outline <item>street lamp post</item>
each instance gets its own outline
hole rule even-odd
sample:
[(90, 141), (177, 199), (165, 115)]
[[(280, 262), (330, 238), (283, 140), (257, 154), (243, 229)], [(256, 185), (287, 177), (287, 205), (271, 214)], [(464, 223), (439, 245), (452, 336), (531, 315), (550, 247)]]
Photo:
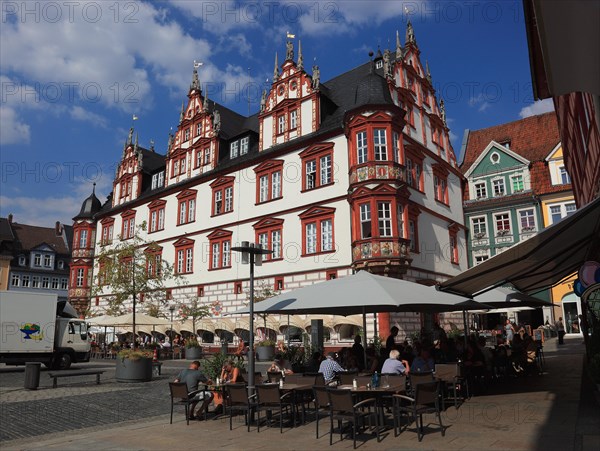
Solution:
[[(241, 246), (233, 247), (231, 250), (242, 253), (242, 264), (250, 264), (250, 294), (249, 317), (249, 324), (250, 332), (249, 336), (248, 371), (248, 387), (251, 396), (254, 393), (255, 383), (255, 366), (254, 343), (254, 265), (262, 265), (262, 255), (273, 253), (271, 250), (263, 249), (260, 244), (251, 243), (243, 241)], [(255, 256), (258, 257), (255, 262)]]
[(174, 356), (173, 337), (173, 316), (175, 308), (175, 305), (171, 304), (169, 307), (170, 312), (171, 316), (171, 320), (170, 333), (171, 331), (170, 338), (170, 342), (172, 354), (172, 360), (174, 360)]

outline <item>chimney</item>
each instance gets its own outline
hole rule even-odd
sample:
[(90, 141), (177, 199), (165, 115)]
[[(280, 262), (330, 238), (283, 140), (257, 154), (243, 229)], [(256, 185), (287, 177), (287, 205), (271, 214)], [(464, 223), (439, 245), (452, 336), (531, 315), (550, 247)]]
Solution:
[(11, 212), (8, 216), (8, 221), (11, 225), (13, 221), (13, 215)]
[(62, 224), (59, 222), (61, 221), (56, 221), (55, 226), (55, 232), (56, 236), (61, 236), (62, 234)]

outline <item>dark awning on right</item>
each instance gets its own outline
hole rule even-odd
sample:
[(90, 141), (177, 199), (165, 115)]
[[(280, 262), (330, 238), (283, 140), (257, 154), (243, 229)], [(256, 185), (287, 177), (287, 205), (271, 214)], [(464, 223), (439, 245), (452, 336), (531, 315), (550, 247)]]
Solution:
[(590, 260), (600, 261), (600, 199), (599, 197), (570, 216), (542, 231), (532, 238), (520, 243), (480, 264), (442, 283), (441, 290), (461, 295), (472, 296), (494, 287), (510, 284), (522, 292), (532, 294), (555, 285), (571, 274), (579, 270), (583, 263)]

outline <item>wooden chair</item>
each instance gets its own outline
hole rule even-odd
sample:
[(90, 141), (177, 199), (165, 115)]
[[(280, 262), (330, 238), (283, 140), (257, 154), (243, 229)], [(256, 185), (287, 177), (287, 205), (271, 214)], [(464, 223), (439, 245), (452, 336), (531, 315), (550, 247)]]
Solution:
[(246, 384), (227, 384), (226, 389), (228, 393), (229, 402), (227, 406), (229, 410), (229, 418), (230, 430), (232, 430), (232, 420), (234, 411), (239, 412), (243, 412), (244, 414), (248, 432), (250, 431), (250, 420), (249, 413), (253, 411), (256, 407), (256, 403), (248, 396), (248, 390)]
[[(258, 398), (256, 408), (258, 416), (257, 419), (257, 429), (260, 433), (260, 412), (265, 411), (270, 412), (270, 416), (275, 412), (279, 414), (280, 426), (280, 432), (283, 433), (283, 413), (289, 411), (293, 414), (294, 405), (291, 399), (292, 391), (281, 395), (278, 385), (268, 384), (270, 385), (257, 385), (256, 388)], [(269, 416), (267, 416), (268, 421), (270, 422)]]
[(185, 406), (185, 413), (187, 425), (189, 425), (190, 413), (189, 409), (191, 404), (191, 400), (187, 388), (187, 384), (184, 382), (171, 382), (169, 383), (171, 398), (171, 402), (170, 425), (173, 421), (173, 415), (174, 405), (176, 404)]
[[(380, 440), (378, 415), (376, 411), (376, 398), (370, 398), (359, 402), (355, 404), (352, 395), (351, 391), (343, 389), (329, 389), (328, 394), (330, 406), (330, 445), (333, 444), (332, 439), (334, 427), (334, 420), (338, 420), (338, 427), (340, 431), (340, 440), (344, 439), (342, 426), (344, 421), (352, 424), (353, 430), (353, 444), (355, 450), (356, 448), (356, 434), (360, 422), (368, 418), (370, 423), (371, 418), (375, 417), (375, 422), (377, 438), (378, 443)], [(362, 409), (367, 408), (366, 412)], [(370, 410), (373, 406), (373, 411)]]
[(394, 433), (397, 437), (400, 432), (400, 419), (405, 414), (413, 418), (416, 424), (418, 439), (420, 442), (424, 436), (423, 425), (423, 414), (430, 413), (435, 413), (438, 419), (441, 430), (442, 436), (445, 436), (445, 428), (442, 422), (439, 396), (440, 388), (440, 384), (438, 380), (431, 382), (423, 382), (419, 383), (414, 386), (414, 396), (412, 397), (397, 394), (393, 395), (394, 404), (393, 408), (394, 426)]

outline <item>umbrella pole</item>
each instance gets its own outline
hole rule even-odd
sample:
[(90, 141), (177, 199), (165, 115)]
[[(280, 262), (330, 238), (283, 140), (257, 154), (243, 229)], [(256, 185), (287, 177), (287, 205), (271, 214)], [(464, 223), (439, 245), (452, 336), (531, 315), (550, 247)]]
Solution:
[(362, 314), (363, 318), (363, 351), (364, 367), (366, 370), (367, 366), (367, 358), (366, 354), (367, 344), (367, 337), (366, 339), (367, 331), (366, 309), (364, 305)]
[(287, 346), (289, 350), (290, 344), (290, 335), (289, 331), (290, 325), (290, 316), (288, 313), (287, 318)]
[(464, 341), (465, 351), (466, 353), (467, 343), (467, 334), (468, 332), (467, 327), (466, 310), (463, 310), (463, 318), (464, 336)]

